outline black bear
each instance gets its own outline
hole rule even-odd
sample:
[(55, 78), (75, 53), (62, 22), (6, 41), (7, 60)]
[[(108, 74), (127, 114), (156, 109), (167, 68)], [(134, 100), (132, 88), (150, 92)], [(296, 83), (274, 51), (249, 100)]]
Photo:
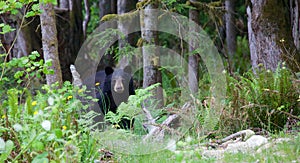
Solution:
[[(100, 91), (96, 93), (96, 97), (99, 99), (98, 103), (102, 111), (105, 115), (108, 111), (111, 111), (116, 114), (117, 108), (122, 102), (126, 102), (128, 99), (129, 95), (134, 95), (135, 93), (133, 84), (133, 80), (131, 76), (130, 71), (131, 71), (129, 66), (125, 67), (127, 68), (122, 69), (118, 69), (114, 70), (114, 69), (110, 67), (106, 67), (104, 72), (102, 71), (97, 72), (95, 82), (96, 80), (96, 87), (98, 82), (100, 83)], [(133, 127), (133, 120), (130, 124), (130, 120), (124, 119), (122, 119), (120, 123), (118, 125), (123, 129), (129, 129)], [(104, 74), (105, 72), (105, 78), (104, 76), (103, 78)]]

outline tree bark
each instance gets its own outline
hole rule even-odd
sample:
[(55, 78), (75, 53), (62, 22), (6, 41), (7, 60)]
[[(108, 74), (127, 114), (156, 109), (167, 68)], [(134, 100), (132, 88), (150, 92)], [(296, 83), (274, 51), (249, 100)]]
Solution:
[[(192, 41), (193, 40), (190, 40), (189, 45), (189, 51), (190, 55), (188, 58), (189, 65), (188, 68), (188, 73), (189, 85), (190, 91), (194, 94), (198, 93), (199, 85), (198, 78), (199, 80), (199, 55), (197, 54), (192, 54), (193, 51), (197, 48)], [(189, 12), (189, 16), (190, 20), (195, 22), (195, 23), (199, 24), (199, 11), (198, 11), (194, 9), (190, 9)], [(190, 30), (190, 33), (196, 32), (200, 32), (190, 27), (189, 32)]]
[(102, 17), (108, 14), (116, 14), (117, 12), (117, 0), (99, 0), (99, 4), (100, 14), (99, 12), (100, 16), (99, 14), (100, 21)]
[[(155, 12), (151, 11), (151, 9), (157, 9), (158, 7), (158, 3), (156, 0), (145, 6), (145, 8), (142, 12), (140, 19), (141, 29), (141, 33), (143, 41), (142, 54), (143, 52), (143, 86), (144, 88), (157, 83), (162, 83), (162, 78), (161, 73), (159, 70), (160, 62), (160, 58), (158, 53), (156, 49), (156, 45), (158, 44), (158, 34), (157, 30), (153, 30), (153, 29), (157, 29), (158, 19), (158, 17)], [(162, 87), (158, 87), (154, 92), (154, 98), (159, 101), (158, 107), (156, 108), (160, 108), (163, 104), (163, 96)]]
[(299, 6), (300, 4), (300, 0), (290, 0), (290, 11), (291, 19), (292, 29), (292, 33), (294, 41), (295, 47), (296, 45), (296, 47), (298, 51), (300, 47), (300, 19), (299, 14), (300, 16), (300, 10)]
[[(121, 15), (122, 14), (129, 12), (134, 9), (137, 1), (135, 0), (118, 0), (117, 3), (117, 14)], [(134, 35), (130, 34), (126, 35), (125, 35), (125, 39), (119, 39), (118, 43), (119, 45), (119, 52), (121, 52), (123, 47), (125, 47), (128, 42), (131, 46), (132, 45), (134, 44), (133, 39)], [(127, 34), (130, 28), (132, 23), (130, 21), (126, 20), (122, 21), (123, 20), (119, 20), (118, 23), (118, 29), (124, 34)], [(121, 68), (123, 68), (127, 66), (129, 61), (125, 57), (121, 57), (120, 64)], [(123, 55), (121, 54), (120, 54), (121, 56)]]
[(226, 15), (225, 13), (226, 31), (226, 40), (227, 50), (230, 63), (231, 61), (232, 63), (233, 55), (235, 54), (236, 50), (236, 32), (235, 25), (234, 10), (235, 4), (234, 6), (235, 1), (234, 3), (235, 0), (226, 0), (225, 3)]
[(252, 66), (254, 70), (261, 67), (258, 65), (262, 65), (265, 69), (269, 69), (275, 71), (278, 65), (283, 62), (287, 63), (290, 69), (294, 71), (299, 71), (300, 56), (293, 41), (292, 35), (292, 31), (289, 19), (290, 17), (288, 7), (284, 1), (272, 0), (251, 0), (251, 6), (247, 7), (248, 21), (248, 30), (250, 50), (251, 54)]
[(69, 9), (69, 1), (67, 0), (59, 0), (59, 8)]
[(4, 23), (9, 25), (16, 30), (5, 34), (4, 35), (0, 35), (1, 42), (3, 45), (4, 49), (0, 50), (1, 53), (9, 53), (7, 59), (10, 60), (13, 58), (19, 58), (24, 56), (28, 56), (31, 52), (35, 50), (42, 54), (41, 47), (40, 38), (40, 34), (36, 30), (37, 25), (41, 22), (36, 18), (32, 18), (24, 19), (23, 23), (22, 21), (22, 15), (16, 14), (18, 15), (3, 14), (1, 15), (0, 16), (0, 23)]
[[(101, 20), (103, 16), (104, 16), (108, 14), (117, 14), (117, 0), (99, 0), (99, 7), (100, 11), (99, 16), (99, 20)], [(110, 53), (111, 54), (104, 55), (101, 60), (98, 66), (98, 69), (105, 70), (103, 69), (107, 66), (113, 67), (114, 65), (114, 54)], [(110, 26), (114, 27), (117, 27), (117, 24), (113, 24)], [(118, 46), (117, 43), (112, 46)]]
[(57, 30), (56, 27), (55, 14), (53, 6), (53, 4), (49, 3), (42, 3), (40, 6), (42, 13), (40, 16), (41, 21), (42, 41), (44, 56), (44, 58), (45, 62), (51, 60), (52, 60), (52, 66), (50, 67), (54, 72), (54, 74), (47, 74), (46, 77), (47, 84), (50, 85), (56, 82), (58, 82), (61, 87), (62, 83), (62, 77), (59, 59), (58, 52)]
[[(70, 69), (70, 65), (74, 63), (77, 56), (77, 54), (83, 42), (83, 32), (81, 2), (80, 0), (59, 0), (65, 4), (68, 4), (68, 6), (62, 6), (62, 8), (57, 8), (55, 9), (57, 21), (56, 25), (57, 29), (58, 35), (57, 34), (59, 44), (58, 45), (59, 57), (61, 68), (61, 69), (63, 76), (63, 81), (72, 81), (72, 77)], [(68, 2), (63, 2), (63, 1), (67, 1)], [(66, 7), (68, 8), (63, 8)]]

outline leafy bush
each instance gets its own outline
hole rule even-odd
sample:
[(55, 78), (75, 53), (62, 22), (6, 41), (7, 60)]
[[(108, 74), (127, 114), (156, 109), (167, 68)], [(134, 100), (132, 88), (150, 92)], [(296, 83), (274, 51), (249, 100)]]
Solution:
[(96, 146), (96, 141), (92, 136), (92, 132), (90, 127), (93, 123), (92, 119), (96, 114), (92, 112), (85, 113), (84, 109), (88, 108), (81, 103), (85, 100), (91, 100), (92, 98), (85, 95), (85, 88), (73, 88), (70, 82), (65, 82), (62, 88), (58, 89), (58, 85), (47, 86), (40, 83), (33, 85), (35, 79), (39, 80), (43, 78), (42, 74), (54, 73), (47, 68), (51, 65), (51, 61), (44, 63), (43, 60), (37, 60), (39, 56), (38, 52), (33, 52), (28, 56), (18, 58), (14, 58), (8, 62), (2, 62), (0, 65), (2, 70), (2, 74), (0, 82), (0, 96), (2, 100), (0, 104), (0, 154), (1, 152), (0, 162), (8, 161), (15, 162), (42, 162), (51, 160), (56, 161), (69, 160), (77, 162), (94, 160), (98, 154)]
[(227, 98), (228, 105), (227, 112), (223, 117), (225, 121), (224, 126), (230, 126), (236, 129), (251, 127), (257, 127), (266, 129), (270, 131), (279, 130), (283, 129), (290, 114), (297, 116), (299, 116), (300, 112), (298, 108), (299, 84), (293, 82), (294, 78), (292, 72), (284, 67), (283, 68), (279, 68), (274, 72), (267, 70), (258, 71), (255, 75), (251, 70), (243, 75), (236, 78), (228, 76), (228, 85), (227, 89), (228, 99)]
[[(95, 141), (92, 136), (92, 132), (90, 127), (93, 122), (92, 119), (97, 114), (90, 112), (86, 114), (82, 112), (88, 107), (83, 105), (82, 104), (81, 100), (88, 99), (84, 94), (85, 89), (73, 88), (70, 82), (65, 82), (63, 87), (60, 89), (51, 89), (45, 84), (40, 92), (34, 97), (25, 89), (25, 96), (22, 95), (23, 90), (12, 89), (8, 90), (7, 94), (8, 98), (0, 105), (1, 111), (1, 115), (0, 126), (2, 126), (0, 132), (0, 139), (5, 145), (4, 150), (0, 150), (1, 156), (1, 162), (5, 161), (5, 160), (14, 162), (17, 161), (42, 162), (51, 160), (58, 161), (67, 160), (72, 162), (91, 161), (97, 157), (97, 152), (98, 148)], [(78, 94), (78, 97), (73, 96)]]
[(40, 87), (43, 80), (43, 75), (45, 74), (49, 74), (53, 73), (53, 70), (49, 69), (49, 68), (52, 64), (51, 60), (44, 62), (44, 60), (40, 59), (40, 55), (38, 52), (34, 51), (32, 53), (27, 56), (25, 56), (18, 58), (12, 58), (9, 62), (5, 62), (5, 55), (0, 57), (1, 60), (0, 65), (1, 75), (0, 80), (0, 97), (6, 99), (6, 97), (1, 95), (4, 95), (9, 89), (14, 88), (19, 89), (23, 89), (24, 87), (32, 90), (36, 89)]
[[(142, 126), (143, 126), (142, 121), (143, 123), (145, 117), (139, 115), (143, 115), (142, 112), (142, 106), (141, 106), (144, 102), (144, 105), (151, 106), (147, 109), (151, 109), (151, 111), (154, 111), (155, 105), (157, 105), (157, 100), (156, 103), (154, 99), (149, 101), (153, 95), (152, 92), (154, 88), (158, 87), (159, 84), (155, 84), (143, 89), (138, 89), (135, 91), (137, 95), (133, 95), (129, 96), (128, 101), (129, 102), (124, 103), (123, 101), (118, 108), (116, 114), (110, 111), (106, 114), (105, 119), (109, 122), (113, 124), (117, 124), (121, 122), (122, 118), (132, 121), (135, 117), (135, 132), (138, 133), (144, 133), (143, 130), (144, 130)], [(147, 102), (148, 102), (146, 105), (145, 101), (148, 100)], [(155, 117), (157, 116), (156, 114)]]

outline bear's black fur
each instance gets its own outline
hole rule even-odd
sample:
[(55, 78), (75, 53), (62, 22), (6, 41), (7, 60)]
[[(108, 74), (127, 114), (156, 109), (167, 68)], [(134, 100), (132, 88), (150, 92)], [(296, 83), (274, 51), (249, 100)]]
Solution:
[[(102, 71), (97, 72), (95, 81), (100, 83), (100, 90), (102, 91), (97, 92), (96, 96), (99, 100), (98, 103), (102, 111), (105, 115), (108, 111), (111, 111), (116, 114), (117, 108), (122, 102), (127, 102), (129, 95), (133, 95), (135, 94), (132, 77), (131, 76), (130, 67), (126, 67), (125, 69), (118, 69), (114, 70), (114, 69), (110, 67), (106, 67), (104, 72)], [(127, 129), (129, 129), (133, 127), (133, 120), (130, 125), (130, 120), (124, 119), (123, 118), (119, 124), (120, 128)], [(104, 73), (105, 71), (105, 77), (103, 77)]]

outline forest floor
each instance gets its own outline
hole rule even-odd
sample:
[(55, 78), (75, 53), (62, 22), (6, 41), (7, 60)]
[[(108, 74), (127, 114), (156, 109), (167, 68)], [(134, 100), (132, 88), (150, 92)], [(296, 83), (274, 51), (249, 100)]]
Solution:
[(127, 155), (115, 153), (107, 151), (103, 151), (103, 156), (108, 154), (109, 158), (102, 157), (100, 162), (104, 163), (113, 162), (140, 162), (145, 163), (156, 162), (161, 163), (168, 162), (190, 162), (194, 163), (203, 162), (231, 162), (229, 163), (236, 162), (236, 163), (243, 162), (253, 162), (257, 163), (264, 162), (288, 162), (295, 163), (300, 162), (300, 132), (296, 132), (291, 134), (279, 134), (266, 137), (259, 135), (253, 135), (246, 139), (248, 140), (242, 140), (245, 138), (235, 138), (222, 143), (216, 143), (215, 142), (216, 146), (212, 145), (215, 143), (205, 143), (200, 145), (192, 144), (187, 145), (186, 142), (182, 143), (177, 143), (176, 150), (170, 151), (171, 150), (162, 151), (155, 153), (147, 155)]

